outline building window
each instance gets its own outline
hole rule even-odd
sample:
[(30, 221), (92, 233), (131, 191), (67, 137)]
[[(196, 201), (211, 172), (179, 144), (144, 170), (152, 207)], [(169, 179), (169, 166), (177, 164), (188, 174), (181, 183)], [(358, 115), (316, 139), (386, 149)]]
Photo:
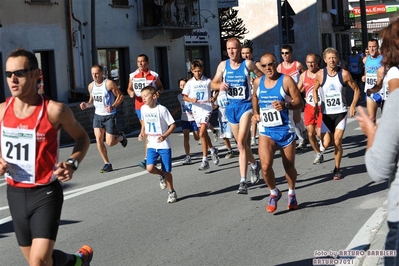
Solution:
[(328, 11), (327, 8), (327, 0), (322, 0), (322, 12), (327, 12)]
[(25, 1), (26, 4), (33, 5), (58, 5), (58, 3), (56, 2), (51, 2), (51, 0), (32, 0), (30, 1)]
[(323, 52), (327, 47), (331, 47), (332, 45), (331, 34), (327, 33), (323, 33), (322, 36), (322, 42)]
[(130, 7), (129, 2), (128, 0), (112, 0), (112, 4), (109, 5), (112, 7)]
[(126, 81), (128, 81), (128, 73), (126, 73), (127, 69), (125, 64), (126, 60), (125, 59), (128, 54), (124, 48), (112, 48), (104, 49), (100, 48), (96, 51), (98, 51), (98, 59), (99, 65), (103, 66), (103, 73), (104, 77), (114, 81), (123, 94), (127, 93), (126, 89), (127, 87)]

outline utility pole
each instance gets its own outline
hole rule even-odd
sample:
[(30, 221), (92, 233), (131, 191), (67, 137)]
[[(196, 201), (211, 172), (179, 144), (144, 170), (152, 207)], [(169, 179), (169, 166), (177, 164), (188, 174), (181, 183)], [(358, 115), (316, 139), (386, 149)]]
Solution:
[(368, 40), (367, 20), (366, 17), (366, 7), (365, 0), (360, 0), (360, 4), (361, 20), (362, 39), (362, 46), (363, 50), (367, 48)]
[(278, 25), (279, 46), (280, 48), (283, 44), (283, 38), (282, 34), (283, 30), (282, 25), (282, 14), (281, 9), (282, 3), (281, 5), (281, 0), (277, 0), (277, 9)]

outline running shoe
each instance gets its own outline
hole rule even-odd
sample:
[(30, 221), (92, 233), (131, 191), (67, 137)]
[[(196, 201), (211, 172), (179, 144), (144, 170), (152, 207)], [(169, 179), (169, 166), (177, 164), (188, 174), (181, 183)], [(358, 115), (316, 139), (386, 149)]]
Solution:
[(160, 183), (159, 184), (161, 189), (164, 190), (166, 187), (167, 186), (165, 181), (165, 177), (161, 175), (159, 177), (159, 181)]
[(198, 170), (202, 171), (206, 170), (210, 168), (208, 161), (202, 161), (201, 165), (199, 166)]
[(251, 183), (254, 184), (258, 183), (259, 181), (260, 176), (260, 172), (261, 166), (259, 161), (257, 160), (255, 160), (256, 167), (254, 170), (251, 165), (250, 167), (251, 173)]
[(89, 266), (91, 261), (93, 257), (93, 250), (90, 246), (86, 245), (84, 245), (74, 254), (82, 260), (82, 266)]
[(248, 194), (248, 190), (246, 182), (240, 182), (239, 187), (237, 193), (238, 194)]
[(256, 146), (256, 139), (255, 138), (251, 138), (251, 142), (250, 145), (252, 146)]
[(277, 210), (277, 203), (279, 199), (280, 199), (282, 195), (281, 191), (278, 190), (278, 195), (270, 195), (268, 204), (266, 208), (266, 211), (270, 213), (272, 213)]
[(168, 196), (167, 203), (173, 203), (177, 201), (177, 195), (175, 191), (170, 191), (169, 193), (168, 191)]
[(225, 157), (225, 158), (229, 159), (234, 157), (234, 152), (235, 151), (232, 150), (228, 151)]
[(192, 161), (190, 156), (187, 156), (183, 159), (182, 164), (185, 165), (189, 165), (193, 162)]
[(122, 136), (123, 138), (120, 142), (122, 146), (122, 147), (126, 147), (128, 142), (128, 141), (124, 132), (122, 131), (120, 131), (116, 134)]
[(215, 143), (216, 142), (218, 142), (220, 134), (220, 131), (217, 129), (215, 129), (213, 133)]
[(333, 171), (334, 174), (333, 179), (334, 180), (341, 180), (343, 177), (341, 173), (340, 169), (335, 168)]
[(296, 145), (296, 149), (305, 149), (306, 148), (306, 144), (305, 140), (301, 140), (297, 146)]
[(323, 162), (324, 161), (324, 157), (323, 154), (319, 153), (317, 154), (316, 155), (316, 156), (313, 162), (313, 164), (319, 164)]
[(138, 163), (139, 166), (145, 170), (146, 170), (146, 159), (143, 160)]
[(214, 152), (215, 153), (211, 154), (213, 163), (216, 165), (220, 164), (219, 163), (218, 150), (218, 148), (216, 147), (214, 147)]
[(112, 164), (108, 163), (107, 164), (106, 163), (100, 171), (100, 173), (108, 172), (113, 171)]
[(289, 194), (288, 197), (288, 205), (287, 209), (290, 210), (294, 210), (298, 209), (298, 204), (296, 199), (296, 195), (294, 194)]

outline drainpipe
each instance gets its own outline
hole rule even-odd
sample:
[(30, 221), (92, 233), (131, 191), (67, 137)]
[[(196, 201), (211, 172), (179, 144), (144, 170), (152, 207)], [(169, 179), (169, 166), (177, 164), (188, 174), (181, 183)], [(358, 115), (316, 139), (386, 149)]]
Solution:
[[(83, 88), (86, 88), (87, 84), (86, 81), (86, 75), (84, 75), (84, 71), (86, 70), (85, 65), (85, 61), (83, 55), (84, 55), (83, 50), (83, 45), (82, 26), (82, 22), (78, 19), (75, 16), (73, 12), (72, 1), (71, 4), (71, 13), (72, 19), (78, 23), (79, 24), (77, 33), (79, 40), (79, 54), (80, 58), (79, 62), (80, 66), (82, 69), (81, 74), (81, 78), (83, 81)], [(71, 1), (73, 0), (68, 0)]]
[(92, 64), (98, 64), (98, 60), (96, 42), (96, 33), (95, 26), (96, 28), (95, 17), (95, 0), (91, 0), (91, 33), (92, 59)]
[(66, 26), (68, 34), (67, 35), (67, 52), (69, 69), (69, 82), (70, 88), (71, 90), (75, 89), (76, 85), (74, 64), (73, 53), (72, 36), (72, 32), (71, 5), (71, 0), (68, 1), (65, 1), (65, 6), (67, 17)]

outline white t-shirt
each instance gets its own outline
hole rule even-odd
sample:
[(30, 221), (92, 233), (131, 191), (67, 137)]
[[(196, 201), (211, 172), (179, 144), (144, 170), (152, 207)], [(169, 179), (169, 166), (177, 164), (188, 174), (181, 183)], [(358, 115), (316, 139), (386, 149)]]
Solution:
[(182, 92), (183, 95), (185, 95), (190, 98), (197, 98), (197, 102), (192, 104), (192, 110), (195, 114), (195, 111), (202, 109), (208, 111), (212, 111), (212, 105), (210, 101), (210, 99), (212, 96), (212, 92), (210, 86), (211, 81), (210, 79), (205, 77), (206, 76), (202, 76), (200, 80), (196, 80), (194, 77), (189, 80), (188, 81), (185, 86)]
[(147, 105), (143, 105), (141, 108), (141, 118), (144, 122), (145, 128), (145, 134), (147, 134), (147, 148), (162, 149), (167, 149), (171, 148), (170, 139), (168, 138), (158, 144), (158, 138), (164, 134), (168, 129), (171, 124), (175, 123), (175, 121), (170, 113), (167, 108), (159, 104), (155, 108), (151, 108)]

